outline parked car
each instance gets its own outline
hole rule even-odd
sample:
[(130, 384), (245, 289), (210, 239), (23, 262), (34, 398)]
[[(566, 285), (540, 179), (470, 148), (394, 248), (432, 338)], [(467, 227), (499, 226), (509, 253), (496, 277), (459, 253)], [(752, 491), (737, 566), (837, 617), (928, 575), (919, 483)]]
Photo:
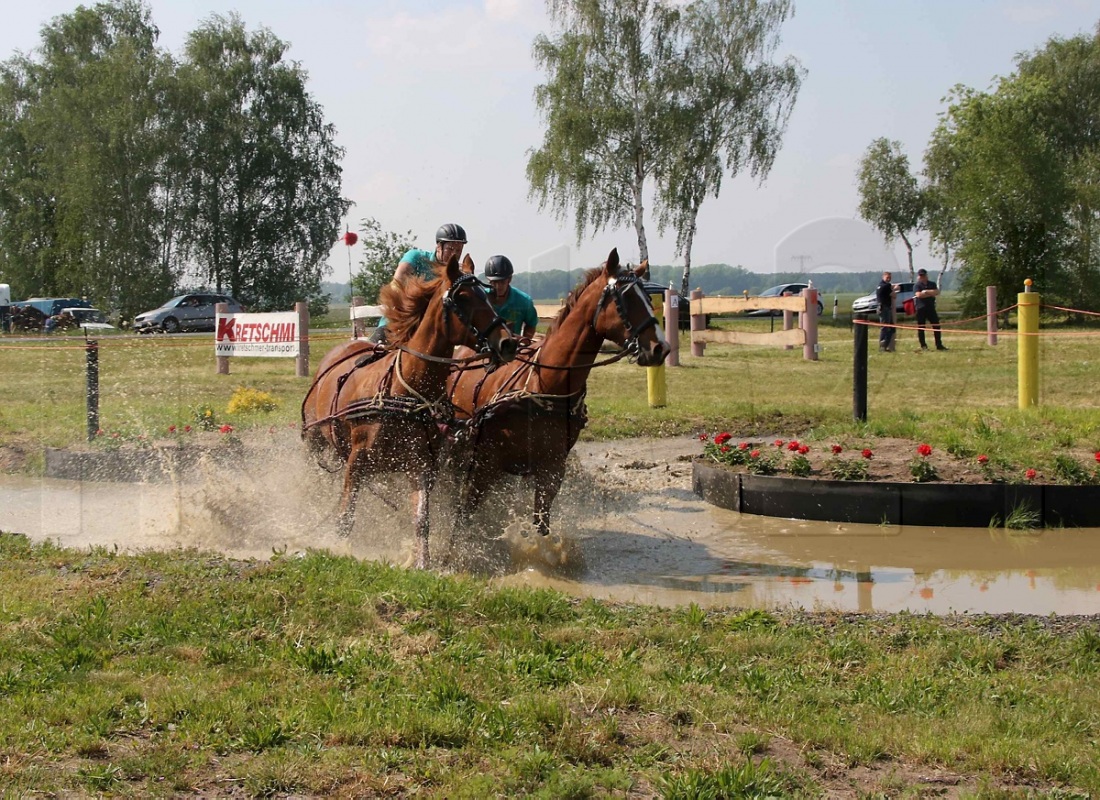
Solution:
[[(760, 293), (759, 297), (779, 297), (787, 293), (793, 296), (799, 296), (803, 290), (810, 287), (807, 283), (789, 283), (772, 287)], [(783, 312), (781, 309), (755, 309), (744, 313), (749, 316), (781, 316)], [(824, 307), (820, 291), (818, 292), (818, 313), (819, 317), (823, 313)]]
[[(878, 315), (878, 303), (875, 291), (853, 301), (852, 314), (863, 314)], [(896, 299), (896, 315), (905, 313), (904, 305), (906, 301), (914, 299), (915, 295), (913, 282), (899, 283)]]
[(70, 308), (64, 309), (75, 318), (77, 327), (87, 330), (115, 330), (115, 326), (109, 323), (101, 310), (91, 307), (83, 307), (79, 308)]
[(157, 331), (172, 333), (183, 331), (214, 331), (216, 318), (215, 307), (217, 303), (226, 303), (230, 313), (241, 313), (245, 309), (231, 296), (208, 293), (191, 293), (174, 297), (156, 309), (137, 315), (134, 320), (134, 330), (142, 334)]
[(47, 298), (33, 297), (25, 300), (12, 303), (12, 308), (23, 307), (32, 307), (43, 313), (47, 318), (58, 315), (67, 308), (83, 308), (88, 307), (88, 300), (79, 298)]

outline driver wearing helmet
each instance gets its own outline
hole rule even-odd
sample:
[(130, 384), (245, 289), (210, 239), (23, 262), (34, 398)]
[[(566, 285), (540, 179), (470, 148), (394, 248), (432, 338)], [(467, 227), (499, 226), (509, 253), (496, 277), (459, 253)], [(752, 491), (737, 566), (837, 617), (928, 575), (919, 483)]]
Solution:
[(485, 275), (490, 285), (488, 292), (490, 302), (496, 312), (507, 324), (512, 334), (530, 340), (535, 334), (538, 321), (538, 316), (532, 298), (521, 290), (511, 287), (511, 281), (514, 273), (513, 266), (509, 259), (502, 255), (494, 255), (487, 260), (485, 267)]
[[(438, 228), (436, 234), (436, 249), (432, 251), (414, 248), (407, 251), (401, 259), (394, 273), (392, 282), (400, 288), (411, 277), (417, 277), (426, 280), (434, 278), (433, 263), (448, 264), (452, 256), (457, 259), (461, 258), (463, 248), (467, 241), (466, 234), (462, 226), (455, 223), (447, 223)], [(382, 317), (376, 330), (370, 337), (370, 341), (381, 344), (386, 344), (386, 330), (387, 320)]]

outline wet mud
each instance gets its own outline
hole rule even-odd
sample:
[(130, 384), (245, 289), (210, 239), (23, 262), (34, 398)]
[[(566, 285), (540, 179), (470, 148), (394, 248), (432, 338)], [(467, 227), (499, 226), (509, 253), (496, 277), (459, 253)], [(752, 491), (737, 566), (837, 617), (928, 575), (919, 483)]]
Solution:
[[(469, 525), (456, 529), (451, 511), (455, 482), (443, 479), (433, 505), (431, 550), (435, 570), (481, 574), (500, 584), (553, 587), (577, 596), (662, 605), (696, 604), (706, 607), (802, 608), (806, 610), (1093, 614), (1100, 612), (1100, 529), (1023, 531), (840, 524), (743, 515), (710, 506), (691, 492), (691, 457), (698, 452), (698, 441), (685, 438), (578, 444), (553, 512), (552, 536), (539, 538), (529, 522), (531, 493), (518, 478), (508, 482), (488, 500)], [(411, 564), (414, 538), (407, 481), (397, 476), (378, 482), (362, 494), (354, 532), (345, 540), (334, 533), (340, 479), (308, 461), (296, 437), (289, 434), (250, 446), (244, 465), (203, 460), (165, 483), (92, 482), (0, 475), (0, 529), (71, 547), (113, 546), (122, 550), (200, 548), (239, 558), (257, 558), (316, 549), (405, 565)]]

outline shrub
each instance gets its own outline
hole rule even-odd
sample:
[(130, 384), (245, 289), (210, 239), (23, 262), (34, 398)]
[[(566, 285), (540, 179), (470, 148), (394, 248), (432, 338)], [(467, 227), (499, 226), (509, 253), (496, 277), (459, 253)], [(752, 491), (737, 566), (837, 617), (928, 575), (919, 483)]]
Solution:
[(274, 396), (266, 392), (256, 389), (242, 386), (237, 388), (231, 397), (227, 406), (226, 413), (231, 415), (252, 412), (271, 412), (278, 408), (279, 402)]

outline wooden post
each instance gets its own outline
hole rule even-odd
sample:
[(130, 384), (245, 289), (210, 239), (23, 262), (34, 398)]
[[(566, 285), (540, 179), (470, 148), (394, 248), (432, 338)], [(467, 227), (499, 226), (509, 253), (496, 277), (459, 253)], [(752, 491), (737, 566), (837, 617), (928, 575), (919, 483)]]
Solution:
[[(223, 375), (230, 375), (229, 356), (216, 356), (216, 374)], [(217, 303), (215, 307), (216, 316), (215, 319), (215, 324), (217, 324), (217, 315), (229, 313), (228, 308), (228, 304), (224, 303)]]
[(299, 346), (299, 353), (296, 359), (296, 377), (310, 377), (309, 324), (310, 320), (308, 302), (297, 302), (294, 307), (298, 314)]
[(679, 293), (671, 287), (665, 294), (664, 304), (665, 308), (666, 330), (666, 337), (670, 350), (665, 363), (671, 367), (679, 367), (679, 338), (678, 334), (679, 318)]
[(997, 287), (992, 285), (986, 287), (987, 315), (987, 341), (990, 346), (995, 346), (998, 340), (997, 333), (998, 328), (997, 323)]
[(802, 295), (805, 299), (805, 309), (802, 313), (802, 327), (805, 332), (804, 360), (818, 361), (818, 327), (817, 290), (813, 288), (802, 289)]
[[(365, 336), (365, 325), (362, 319), (357, 317), (353, 319), (353, 325), (352, 338), (357, 339)], [(365, 305), (364, 297), (360, 296), (353, 296), (351, 300), (352, 309)]]
[[(705, 314), (696, 314), (692, 311), (690, 318), (690, 330), (692, 334), (691, 345), (691, 355), (694, 357), (703, 357), (706, 343), (696, 341), (694, 335), (695, 331), (704, 331), (706, 327)], [(701, 289), (698, 288), (691, 291), (690, 296), (691, 301), (702, 300), (704, 295)]]
[(98, 346), (97, 340), (86, 340), (85, 350), (86, 354), (86, 406), (87, 440), (90, 442), (94, 440), (99, 429), (99, 379)]
[[(648, 403), (651, 408), (661, 408), (667, 406), (667, 392), (665, 370), (665, 364), (661, 364), (646, 367)], [(653, 309), (659, 326), (664, 324), (663, 313), (663, 308), (659, 305)]]
[[(786, 331), (793, 329), (794, 317), (794, 312), (788, 309), (784, 309), (782, 313), (783, 319), (783, 330)], [(783, 346), (785, 350), (792, 350), (794, 345), (788, 344)], [(791, 292), (782, 292), (783, 297), (791, 296)]]
[(867, 418), (868, 343), (868, 325), (860, 324), (866, 320), (866, 316), (862, 314), (853, 315), (854, 342), (853, 347), (853, 418), (860, 422), (866, 422)]

